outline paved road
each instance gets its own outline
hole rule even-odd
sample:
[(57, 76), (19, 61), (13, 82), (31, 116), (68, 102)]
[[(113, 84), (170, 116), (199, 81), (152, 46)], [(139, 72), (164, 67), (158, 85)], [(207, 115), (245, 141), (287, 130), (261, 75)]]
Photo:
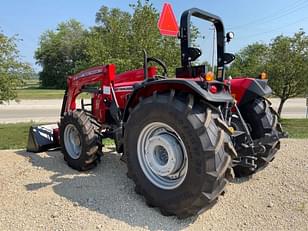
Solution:
[(59, 120), (59, 117), (61, 108), (62, 100), (22, 100), (20, 103), (10, 102), (10, 104), (0, 105), (0, 123), (28, 122), (30, 121), (41, 122), (55, 122)]
[[(41, 122), (56, 122), (59, 120), (59, 116), (61, 108), (62, 100), (22, 100), (20, 103), (12, 102), (10, 104), (0, 105), (0, 123), (28, 122), (30, 121)], [(304, 98), (295, 98), (287, 101), (282, 114), (282, 117), (287, 118), (305, 118), (305, 110), (306, 110)], [(275, 109), (277, 109), (279, 103), (279, 99), (271, 99)]]
[[(290, 99), (286, 102), (282, 112), (282, 117), (285, 118), (305, 118), (306, 114), (306, 99), (304, 98), (294, 98)], [(272, 98), (270, 99), (273, 104), (273, 106), (277, 111), (280, 100), (277, 98)]]

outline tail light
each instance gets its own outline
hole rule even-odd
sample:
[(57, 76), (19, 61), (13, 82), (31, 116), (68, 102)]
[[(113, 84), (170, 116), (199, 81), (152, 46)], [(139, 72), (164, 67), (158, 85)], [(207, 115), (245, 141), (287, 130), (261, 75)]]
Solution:
[(217, 88), (215, 85), (211, 85), (209, 90), (210, 90), (211, 93), (216, 94), (218, 89)]

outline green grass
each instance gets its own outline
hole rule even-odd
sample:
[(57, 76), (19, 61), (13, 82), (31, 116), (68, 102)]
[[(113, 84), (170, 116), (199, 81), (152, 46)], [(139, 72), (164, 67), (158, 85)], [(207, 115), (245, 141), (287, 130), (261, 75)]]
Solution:
[[(17, 101), (22, 100), (38, 100), (43, 99), (41, 100), (48, 99), (62, 99), (64, 94), (64, 90), (62, 89), (48, 89), (40, 88), (40, 81), (37, 79), (32, 79), (28, 80), (25, 80), (25, 84), (17, 90)], [(83, 93), (78, 96), (78, 98), (83, 98), (88, 99), (86, 98), (91, 98), (91, 94), (87, 93)]]
[[(54, 89), (46, 89), (32, 88), (29, 88), (25, 89), (18, 89), (17, 92), (17, 100), (34, 100), (53, 99), (62, 99), (64, 94), (64, 90)], [(81, 93), (78, 97), (77, 99), (82, 98), (86, 98), (84, 99), (91, 98), (91, 94), (87, 93)]]
[[(15, 124), (0, 124), (0, 149), (21, 149), (26, 147), (27, 143), (28, 136), (28, 132), (30, 127), (33, 123), (19, 123)], [(308, 119), (282, 119), (282, 123), (283, 129), (289, 133), (289, 138), (293, 138), (308, 139)], [(104, 145), (109, 147), (114, 145), (113, 140), (109, 139), (104, 139), (103, 141)]]
[(24, 85), (20, 88), (24, 89), (29, 88), (38, 88), (40, 87), (40, 83), (39, 79), (26, 79), (28, 80), (24, 80)]
[(46, 89), (30, 88), (26, 88), (28, 89), (18, 89), (17, 92), (17, 99), (20, 100), (30, 99), (34, 100), (45, 99), (62, 99), (64, 94), (64, 90)]
[[(7, 149), (22, 149), (26, 148), (28, 139), (28, 134), (30, 126), (34, 124), (34, 123), (29, 122), (31, 123), (26, 123), (6, 124), (0, 124), (0, 150)], [(105, 139), (104, 138), (103, 143), (106, 147), (110, 147), (114, 146), (114, 141), (111, 139)]]
[(282, 121), (281, 121), (283, 129), (289, 133), (289, 138), (293, 138), (306, 139), (308, 138), (308, 119), (282, 119)]
[(17, 100), (23, 100), (30, 99), (28, 100), (45, 99), (61, 99), (63, 98), (64, 90), (58, 89), (48, 89), (40, 88), (40, 81), (37, 79), (29, 79), (24, 81), (24, 85), (17, 89)]
[(16, 124), (0, 124), (0, 149), (17, 149), (24, 148), (26, 147), (29, 129), (32, 124), (33, 123), (18, 123)]
[(108, 139), (104, 139), (103, 142), (104, 146), (107, 147), (111, 147), (115, 146), (114, 140), (107, 138)]

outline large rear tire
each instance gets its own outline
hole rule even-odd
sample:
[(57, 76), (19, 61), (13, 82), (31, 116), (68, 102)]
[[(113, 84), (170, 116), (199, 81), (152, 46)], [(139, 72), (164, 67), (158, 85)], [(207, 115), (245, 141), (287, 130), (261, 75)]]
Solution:
[(163, 215), (175, 215), (179, 218), (185, 218), (196, 214), (213, 206), (224, 189), (227, 182), (226, 175), (231, 171), (231, 157), (225, 150), (234, 150), (229, 137), (216, 123), (219, 118), (219, 114), (204, 103), (195, 99), (192, 95), (180, 96), (171, 90), (170, 94), (156, 94), (141, 101), (132, 111), (125, 127), (124, 150), (128, 157), (128, 173), (136, 184), (135, 188), (136, 192), (143, 195), (148, 205), (154, 207), (158, 207)]
[[(251, 103), (241, 108), (241, 113), (250, 130), (251, 135), (253, 140), (257, 140), (266, 136), (266, 135), (279, 137), (279, 133), (282, 132), (280, 123), (278, 121), (278, 116), (274, 110), (267, 101), (263, 98), (258, 98)], [(234, 167), (235, 177), (247, 177), (254, 174), (259, 171), (265, 168), (270, 162), (274, 160), (275, 155), (280, 148), (280, 143), (279, 138), (277, 141), (269, 143), (262, 144), (266, 149), (264, 153), (258, 156), (256, 162), (257, 168), (254, 170), (239, 166)], [(233, 120), (233, 126), (241, 130), (242, 126), (239, 121)]]
[(91, 118), (82, 110), (78, 110), (74, 111), (65, 112), (63, 117), (61, 118), (60, 127), (60, 142), (64, 158), (69, 166), (79, 171), (85, 171), (94, 168), (99, 160), (99, 153), (98, 155), (99, 144), (97, 132), (97, 126), (91, 122)]

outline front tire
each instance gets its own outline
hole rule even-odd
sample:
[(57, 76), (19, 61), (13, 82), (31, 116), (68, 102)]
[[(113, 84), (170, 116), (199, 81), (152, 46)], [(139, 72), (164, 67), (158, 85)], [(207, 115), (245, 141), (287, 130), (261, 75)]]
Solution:
[[(241, 113), (245, 121), (249, 126), (252, 139), (255, 141), (264, 137), (267, 135), (270, 136), (276, 136), (277, 140), (270, 143), (261, 144), (266, 148), (265, 152), (257, 156), (258, 159), (256, 161), (257, 168), (255, 170), (251, 170), (237, 165), (234, 169), (235, 175), (238, 177), (248, 177), (265, 168), (270, 162), (274, 160), (275, 155), (280, 148), (279, 133), (282, 133), (281, 125), (278, 121), (278, 117), (275, 111), (265, 99), (261, 98), (258, 98), (250, 104), (248, 104), (241, 108)], [(234, 124), (239, 124), (239, 130), (243, 130), (242, 126), (239, 121), (234, 120)]]
[(136, 184), (136, 192), (144, 196), (147, 204), (152, 207), (158, 207), (163, 215), (175, 215), (182, 218), (194, 215), (213, 206), (222, 192), (227, 182), (226, 175), (230, 170), (231, 158), (225, 150), (231, 148), (227, 134), (214, 122), (220, 117), (217, 112), (196, 99), (191, 95), (184, 97), (177, 95), (172, 90), (169, 94), (156, 94), (143, 100), (132, 110), (125, 128), (125, 145), (124, 149), (128, 157), (128, 173)]
[(63, 117), (61, 118), (60, 127), (60, 141), (62, 152), (67, 163), (70, 167), (79, 171), (84, 171), (92, 169), (96, 166), (99, 159), (98, 151), (99, 147), (98, 135), (96, 133), (97, 127), (91, 122), (91, 118), (82, 110), (77, 110), (73, 111), (65, 112)]

